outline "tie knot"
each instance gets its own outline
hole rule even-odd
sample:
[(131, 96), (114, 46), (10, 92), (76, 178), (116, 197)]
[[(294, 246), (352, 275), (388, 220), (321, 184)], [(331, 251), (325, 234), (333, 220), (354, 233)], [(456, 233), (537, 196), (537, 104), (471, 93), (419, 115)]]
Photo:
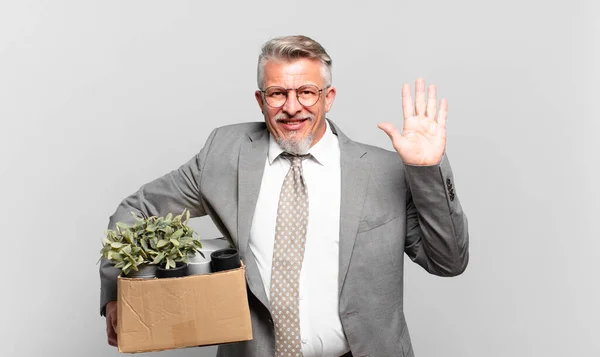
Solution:
[(280, 155), (291, 162), (292, 167), (300, 167), (303, 160), (307, 159), (311, 156), (310, 154), (300, 155), (291, 154), (286, 152), (285, 152)]

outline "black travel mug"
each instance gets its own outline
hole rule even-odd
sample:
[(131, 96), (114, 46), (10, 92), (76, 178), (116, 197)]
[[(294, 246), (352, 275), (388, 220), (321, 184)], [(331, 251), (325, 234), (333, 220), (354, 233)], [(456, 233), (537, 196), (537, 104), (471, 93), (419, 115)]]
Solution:
[(211, 253), (211, 267), (213, 272), (235, 269), (240, 268), (241, 264), (239, 254), (237, 250), (233, 248), (226, 248), (224, 249), (217, 250)]

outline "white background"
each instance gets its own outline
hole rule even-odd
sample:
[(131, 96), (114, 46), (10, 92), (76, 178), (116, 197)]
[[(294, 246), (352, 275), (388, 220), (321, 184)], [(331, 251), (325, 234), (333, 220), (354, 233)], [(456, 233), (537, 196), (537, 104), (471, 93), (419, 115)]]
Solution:
[[(355, 3), (348, 1), (1, 1), (0, 5), (0, 118), (1, 192), (1, 291), (0, 356), (118, 356), (106, 341), (104, 318), (99, 315), (99, 280), (97, 260), (104, 230), (119, 201), (145, 183), (175, 168), (195, 155), (214, 126), (262, 119), (254, 100), (256, 61), (261, 44), (274, 36), (304, 33), (322, 43), (333, 59), (338, 98), (329, 116), (353, 139), (391, 149), (389, 138), (375, 126), (384, 119), (402, 125), (400, 87), (423, 75), (449, 102), (447, 151), (454, 171), (456, 192), (470, 221), (471, 259), (467, 272), (456, 278), (437, 278), (407, 260), (405, 308), (416, 356), (488, 357), (521, 356), (599, 356), (600, 344), (597, 334), (600, 319), (598, 274), (600, 191), (597, 183), (600, 146), (598, 116), (599, 7), (597, 1), (371, 1)], [(214, 356), (215, 347), (148, 354), (155, 356)], [(219, 236), (209, 219), (196, 220), (204, 239)]]

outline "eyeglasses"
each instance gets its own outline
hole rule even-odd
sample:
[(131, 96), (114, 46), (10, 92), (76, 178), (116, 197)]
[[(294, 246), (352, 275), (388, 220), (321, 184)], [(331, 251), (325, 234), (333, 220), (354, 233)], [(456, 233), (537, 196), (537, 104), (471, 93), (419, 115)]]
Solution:
[(304, 85), (298, 88), (285, 88), (277, 86), (272, 86), (260, 91), (263, 93), (266, 102), (270, 107), (277, 108), (284, 106), (288, 98), (288, 92), (291, 90), (295, 90), (297, 98), (300, 104), (306, 107), (310, 107), (317, 103), (320, 97), (322, 91), (330, 87), (330, 85), (320, 89), (315, 85)]

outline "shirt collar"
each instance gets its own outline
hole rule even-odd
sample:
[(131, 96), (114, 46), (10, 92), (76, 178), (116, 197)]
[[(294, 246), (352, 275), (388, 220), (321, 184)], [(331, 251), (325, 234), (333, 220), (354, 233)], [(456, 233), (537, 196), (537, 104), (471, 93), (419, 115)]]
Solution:
[[(326, 129), (322, 138), (313, 146), (309, 149), (309, 153), (316, 162), (324, 166), (330, 164), (332, 164), (335, 159), (334, 152), (334, 145), (337, 145), (335, 135), (331, 130), (329, 122), (325, 119), (326, 125)], [(283, 151), (272, 135), (269, 132), (269, 142), (268, 159), (271, 166)]]

